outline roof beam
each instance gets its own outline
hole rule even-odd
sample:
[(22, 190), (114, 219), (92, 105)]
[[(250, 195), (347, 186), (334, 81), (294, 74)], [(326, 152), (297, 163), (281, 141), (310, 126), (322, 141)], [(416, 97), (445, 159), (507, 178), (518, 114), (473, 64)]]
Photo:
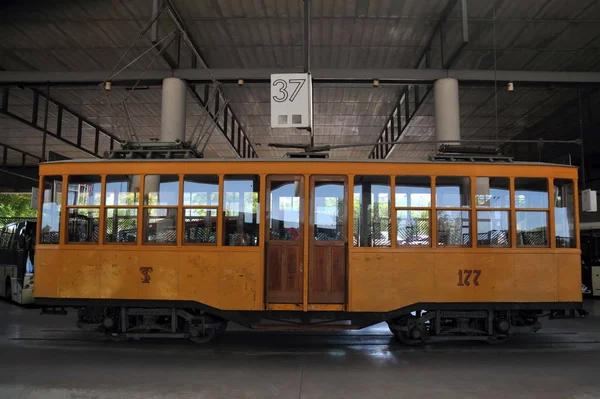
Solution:
[(21, 155), (21, 157), (19, 165), (23, 167), (27, 165), (27, 157), (35, 159), (38, 163), (42, 161), (41, 157), (38, 156), (6, 144), (0, 143), (0, 154), (2, 154), (1, 159), (2, 159), (1, 164), (3, 167), (10, 166), (18, 166), (14, 164), (9, 164), (8, 159), (8, 151), (16, 152)]
[[(26, 92), (31, 93), (31, 101), (32, 107), (30, 115), (26, 116), (19, 115), (11, 111), (10, 102), (10, 88), (6, 87), (3, 91), (3, 98), (2, 107), (0, 107), (0, 113), (5, 115), (60, 141), (90, 155), (99, 158), (103, 157), (101, 156), (98, 144), (100, 135), (106, 136), (110, 141), (110, 147), (112, 150), (115, 141), (120, 141), (117, 137), (106, 131), (98, 125), (90, 121), (74, 111), (50, 97), (44, 91), (34, 88), (25, 89)], [(43, 99), (44, 103), (48, 101), (56, 106), (57, 112), (57, 121), (56, 126), (49, 126), (46, 128), (40, 124), (38, 119), (40, 99)], [(78, 132), (76, 141), (73, 141), (63, 136), (62, 132), (63, 120), (69, 114), (77, 119)], [(82, 129), (84, 123), (93, 129), (95, 137), (93, 149), (85, 148), (81, 142)], [(46, 157), (44, 153), (40, 158)], [(37, 157), (33, 155), (27, 154), (30, 156)]]
[[(190, 79), (181, 78), (187, 81), (188, 89), (192, 96), (200, 106), (206, 110), (215, 124), (237, 156), (241, 158), (259, 158), (245, 131), (244, 127), (240, 124), (238, 119), (229, 105), (225, 105), (223, 109), (223, 124), (219, 120), (219, 95), (225, 104), (226, 100), (221, 90), (217, 91), (215, 100), (215, 108), (212, 112), (207, 105), (210, 97), (207, 96), (203, 99), (197, 91), (194, 82)], [(188, 30), (183, 20), (170, 0), (162, 0), (179, 32), (178, 38), (177, 61), (173, 60), (166, 51), (162, 51), (160, 47), (157, 48), (164, 59), (175, 72), (180, 67), (179, 62), (180, 46), (182, 37), (186, 40), (194, 56), (192, 61), (195, 66), (199, 60), (204, 67), (203, 69), (191, 69), (191, 71), (201, 71), (205, 73), (210, 83), (214, 83), (212, 72), (199, 51), (199, 47), (189, 35)], [(155, 0), (153, 7), (158, 9), (158, 0)], [(230, 124), (232, 134), (228, 134), (228, 121)], [(171, 75), (175, 77), (179, 76)]]
[[(329, 83), (345, 83), (354, 84), (362, 82), (372, 84), (373, 79), (379, 79), (380, 84), (433, 84), (437, 79), (449, 77), (457, 79), (463, 84), (492, 84), (496, 81), (500, 83), (513, 82), (525, 85), (554, 84), (573, 85), (600, 84), (600, 72), (540, 71), (506, 70), (464, 70), (452, 69), (417, 68), (413, 69), (311, 69), (313, 81)], [(38, 86), (42, 85), (89, 86), (101, 84), (110, 71), (74, 72), (7, 71), (6, 71), (0, 71), (0, 86)], [(247, 82), (269, 83), (271, 74), (280, 73), (302, 73), (303, 69), (264, 68), (266, 69), (245, 69), (211, 69), (211, 74), (221, 83), (238, 83), (238, 78)], [(189, 84), (205, 84), (212, 83), (209, 72), (201, 69), (175, 69), (171, 70), (149, 70), (140, 81), (139, 85), (161, 85), (163, 78), (174, 77), (186, 80)], [(111, 81), (113, 86), (133, 85), (140, 77), (138, 71), (123, 71)]]

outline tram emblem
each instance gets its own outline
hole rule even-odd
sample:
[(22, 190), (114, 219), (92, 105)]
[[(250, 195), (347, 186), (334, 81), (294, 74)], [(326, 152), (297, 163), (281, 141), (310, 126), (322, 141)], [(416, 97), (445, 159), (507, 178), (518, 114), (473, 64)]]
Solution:
[(142, 283), (150, 283), (151, 278), (150, 274), (153, 270), (153, 268), (151, 267), (140, 267), (140, 271), (142, 275), (142, 279), (141, 280)]

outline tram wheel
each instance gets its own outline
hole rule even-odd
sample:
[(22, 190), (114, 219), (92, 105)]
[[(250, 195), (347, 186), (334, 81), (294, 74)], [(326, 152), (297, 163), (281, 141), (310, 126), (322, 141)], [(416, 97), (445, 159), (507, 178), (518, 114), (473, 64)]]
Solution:
[(406, 315), (387, 323), (389, 328), (399, 342), (408, 346), (421, 346), (425, 343), (422, 329), (412, 323), (418, 319), (418, 317), (411, 315)]

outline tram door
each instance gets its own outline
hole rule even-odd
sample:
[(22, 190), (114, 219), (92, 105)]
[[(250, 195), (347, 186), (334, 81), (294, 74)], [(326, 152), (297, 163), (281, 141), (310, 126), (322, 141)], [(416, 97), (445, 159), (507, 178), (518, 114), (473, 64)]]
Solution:
[(268, 176), (267, 181), (267, 212), (266, 263), (267, 289), (266, 295), (268, 303), (282, 303), (303, 304), (303, 290), (304, 270), (303, 266), (304, 244), (304, 178), (300, 176)]
[[(266, 251), (266, 298), (268, 303), (294, 304), (299, 305), (303, 303), (304, 281), (304, 273), (308, 272), (308, 304), (344, 304), (346, 299), (347, 207), (347, 181), (345, 176), (311, 176), (309, 195), (305, 195), (303, 176), (267, 176), (267, 205), (266, 220), (267, 224)], [(309, 201), (310, 215), (304, 215), (305, 201)], [(308, 246), (309, 262), (304, 261), (305, 247)], [(304, 237), (305, 223), (308, 223), (308, 237)], [(308, 262), (308, 270), (304, 268)]]
[(343, 304), (346, 300), (346, 265), (347, 243), (347, 178), (343, 176), (312, 176), (310, 183), (310, 209), (311, 213), (309, 222), (310, 242), (309, 252), (310, 256), (309, 269), (308, 300), (309, 304)]

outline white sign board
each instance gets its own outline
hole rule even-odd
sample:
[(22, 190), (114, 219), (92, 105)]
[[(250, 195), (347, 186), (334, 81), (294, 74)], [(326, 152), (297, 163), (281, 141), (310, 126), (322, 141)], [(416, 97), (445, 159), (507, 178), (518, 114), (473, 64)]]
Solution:
[(271, 74), (271, 128), (287, 128), (291, 127), (300, 128), (312, 128), (312, 82), (310, 74), (306, 73), (299, 73), (295, 74)]
[(597, 210), (597, 198), (596, 191), (588, 189), (586, 190), (582, 190), (582, 211), (585, 212), (596, 212)]

